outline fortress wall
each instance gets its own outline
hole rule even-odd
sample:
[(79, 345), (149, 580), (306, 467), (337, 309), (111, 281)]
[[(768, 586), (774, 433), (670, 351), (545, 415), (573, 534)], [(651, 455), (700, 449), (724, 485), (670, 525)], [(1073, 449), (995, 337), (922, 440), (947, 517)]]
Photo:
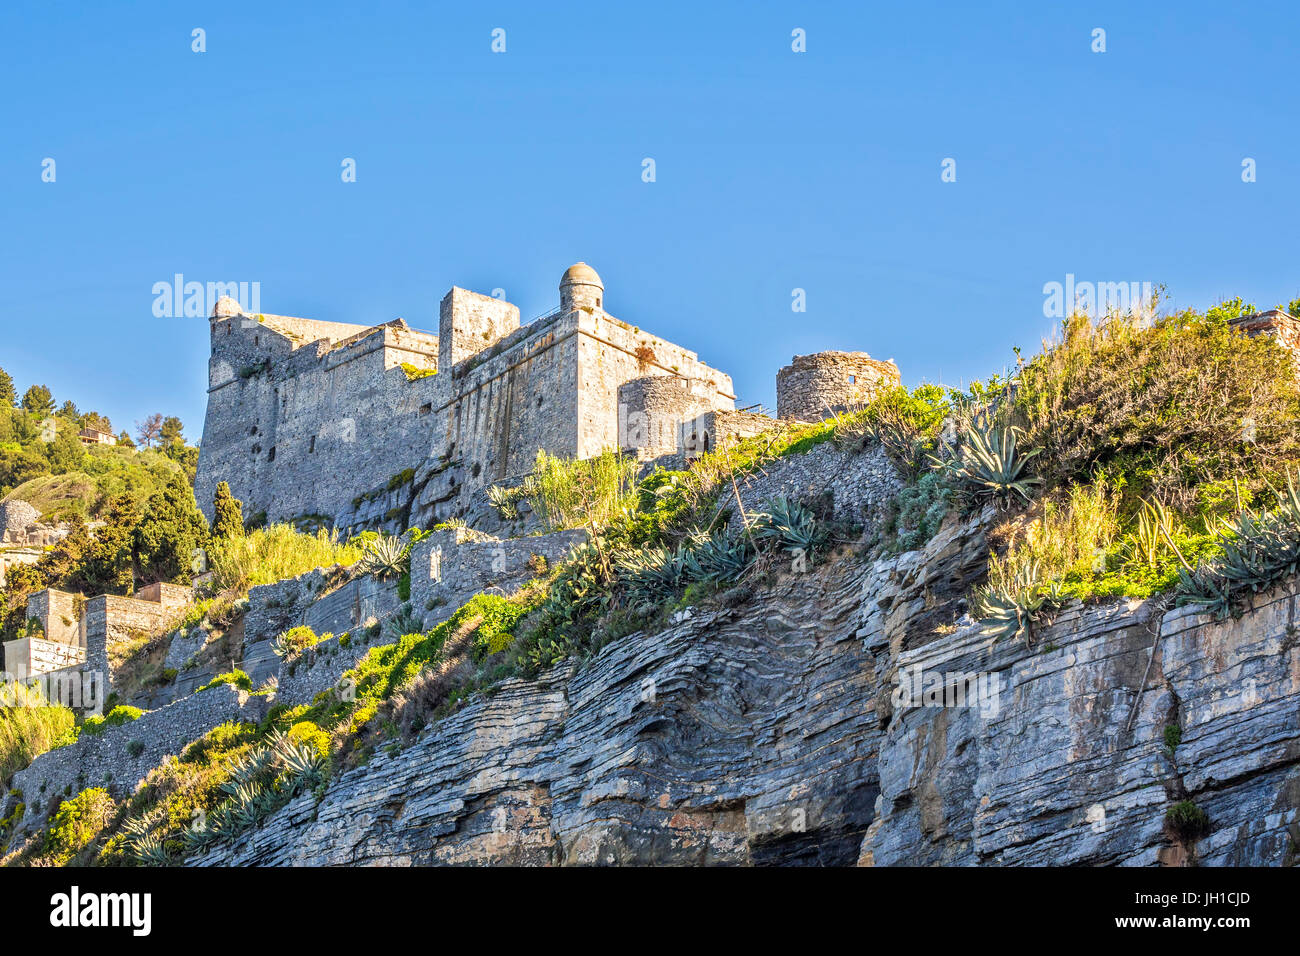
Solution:
[(110, 689), (112, 682), (108, 651), (115, 644), (142, 636), (161, 632), (168, 623), (175, 618), (180, 607), (113, 595), (100, 595), (87, 600), (84, 616), (84, 626), (87, 669), (107, 675)]
[(891, 362), (875, 360), (864, 352), (827, 351), (810, 355), (794, 356), (791, 364), (780, 369), (777, 375), (778, 418), (810, 422), (819, 422), (832, 416), (861, 407), (870, 401), (881, 391), (898, 386), (901, 380), (898, 368)]
[[(360, 490), (383, 484), (400, 472), (417, 467), (429, 455), (436, 428), (432, 417), (436, 406), (437, 375), (409, 381), (401, 363), (434, 369), (437, 336), (391, 325), (355, 332), (331, 349), (320, 343), (289, 351), (292, 343), (274, 329), (238, 319), (214, 322), (214, 375), (239, 367), (256, 372), (213, 379), (196, 483), (197, 502), (210, 517), (216, 482), (227, 479), (236, 498), (243, 500), (246, 519), (266, 510), (271, 521), (321, 514), (333, 518)], [(272, 364), (263, 370), (259, 363), (270, 359)]]
[(577, 457), (592, 457), (605, 449), (619, 447), (618, 389), (624, 382), (657, 372), (681, 376), (698, 381), (697, 405), (699, 409), (734, 409), (734, 396), (730, 377), (700, 362), (696, 354), (631, 326), (604, 313), (576, 311), (579, 334), (577, 365), (579, 399)]
[(324, 339), (332, 344), (343, 341), (371, 328), (370, 326), (275, 315), (263, 315), (261, 324), (280, 332), (298, 345), (308, 344)]
[(330, 353), (316, 369), (278, 382), (278, 415), (273, 446), (262, 451), (269, 464), (274, 452), (269, 493), (275, 504), (271, 519), (323, 515), (333, 518), (360, 490), (382, 485), (406, 469), (414, 469), (429, 456), (435, 430), (433, 416), (436, 376), (409, 381), (404, 370), (393, 366), (382, 335), (376, 335), (367, 349), (364, 342), (355, 344), (346, 356)]
[(50, 589), (45, 589), (30, 596), (27, 601), (27, 617), (37, 619), (43, 627), (45, 640), (70, 645), (78, 645), (81, 641), (79, 616), (77, 605), (77, 597), (73, 594)]
[(477, 364), (465, 363), (449, 381), (456, 394), (439, 412), (444, 436), (442, 447), (461, 464), (461, 492), (467, 494), (488, 483), (531, 471), (538, 447), (554, 454), (572, 455), (576, 444), (577, 384), (574, 327), (556, 319), (541, 320), (503, 341), (501, 349), (486, 355)]
[(508, 302), (454, 286), (440, 302), (439, 344), (438, 357), (439, 367), (449, 369), (475, 354), (494, 345), (500, 340), (520, 328), (519, 308)]
[(694, 433), (699, 450), (708, 450), (699, 434), (701, 422), (695, 422), (703, 413), (712, 411), (716, 393), (709, 384), (686, 379), (673, 375), (649, 375), (625, 383), (618, 388), (618, 413), (620, 417), (620, 450), (635, 454), (642, 462), (666, 455), (684, 454), (689, 440)]
[(16, 681), (26, 681), (38, 675), (81, 666), (86, 654), (78, 645), (32, 638), (24, 638), (8, 642), (3, 645), (5, 671)]

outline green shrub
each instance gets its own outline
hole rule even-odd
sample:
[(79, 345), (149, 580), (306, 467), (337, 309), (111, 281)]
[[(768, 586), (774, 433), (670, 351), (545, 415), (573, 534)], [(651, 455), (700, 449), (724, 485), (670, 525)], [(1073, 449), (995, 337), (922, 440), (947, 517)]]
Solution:
[(1166, 810), (1166, 821), (1169, 827), (1181, 840), (1194, 840), (1209, 832), (1210, 824), (1208, 814), (1191, 800), (1184, 800)]
[(281, 634), (273, 641), (272, 646), (273, 653), (282, 658), (290, 658), (328, 638), (331, 635), (317, 636), (311, 627), (301, 625)]
[(1163, 735), (1166, 748), (1173, 753), (1181, 743), (1182, 739), (1182, 734), (1181, 727), (1177, 724), (1168, 724), (1164, 729)]
[(313, 721), (307, 720), (298, 722), (292, 725), (287, 733), (288, 740), (293, 743), (307, 748), (322, 758), (328, 757), (330, 752), (330, 739), (329, 734), (322, 730)]
[(942, 472), (932, 470), (924, 473), (913, 483), (903, 486), (891, 505), (891, 513), (884, 528), (890, 536), (889, 551), (904, 552), (922, 547), (936, 534), (951, 508), (954, 495), (953, 486)]
[(1042, 502), (1041, 513), (1014, 532), (1003, 558), (994, 553), (990, 558), (989, 587), (1001, 590), (1021, 576), (1025, 568), (1034, 567), (1036, 576), (1045, 580), (1060, 580), (1072, 573), (1083, 575), (1104, 571), (1104, 555), (1119, 530), (1115, 497), (1104, 483), (1088, 486), (1073, 486), (1064, 499), (1050, 499)]
[(635, 504), (634, 484), (638, 466), (637, 461), (609, 449), (590, 459), (566, 459), (552, 456), (539, 449), (532, 472), (522, 486), (533, 510), (550, 530), (580, 527), (602, 528)]
[(880, 444), (905, 478), (913, 479), (924, 467), (928, 453), (933, 451), (945, 418), (951, 413), (952, 405), (949, 391), (938, 385), (923, 384), (910, 392), (901, 386), (879, 392), (862, 411), (849, 416), (836, 425), (836, 441), (856, 450), (873, 440)]
[(71, 861), (76, 854), (91, 844), (110, 822), (116, 812), (116, 805), (104, 788), (92, 788), (80, 792), (75, 798), (63, 801), (52, 816), (44, 837), (41, 853), (44, 860), (54, 865), (63, 865)]
[(138, 719), (145, 712), (138, 708), (127, 705), (117, 705), (105, 715), (101, 716), (94, 715), (87, 717), (80, 728), (81, 732), (93, 735), (98, 735), (108, 728), (118, 726)]
[(1260, 492), (1300, 456), (1300, 437), (1293, 425), (1300, 415), (1300, 390), (1289, 353), (1267, 335), (1251, 338), (1229, 326), (1230, 319), (1248, 306), (1237, 300), (1200, 315), (1189, 310), (1145, 324), (1134, 316), (1111, 316), (1097, 321), (1076, 315), (1063, 323), (1061, 338), (1023, 367), (1014, 395), (1014, 412), (1032, 447), (1044, 449), (1033, 468), (1053, 488), (1090, 479), (1099, 467), (1120, 484), (1126, 497), (1120, 511), (1128, 513), (1137, 499), (1157, 500), (1187, 516), (1212, 512), (1202, 493), (1240, 476), (1249, 494)]
[(208, 683), (196, 689), (196, 693), (210, 689), (217, 686), (229, 684), (246, 691), (252, 691), (252, 682), (250, 676), (241, 670), (237, 669), (214, 676)]

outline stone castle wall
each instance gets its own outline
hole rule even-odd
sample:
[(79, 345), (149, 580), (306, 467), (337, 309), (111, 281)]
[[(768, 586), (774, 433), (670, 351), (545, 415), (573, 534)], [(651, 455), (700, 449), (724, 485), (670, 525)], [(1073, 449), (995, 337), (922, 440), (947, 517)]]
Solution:
[(865, 405), (881, 390), (897, 386), (902, 379), (895, 363), (871, 359), (866, 352), (827, 351), (810, 355), (794, 357), (791, 364), (780, 369), (777, 375), (778, 418), (810, 422), (818, 422), (830, 417)]
[[(646, 374), (677, 375), (704, 382), (700, 408), (734, 408), (731, 378), (701, 363), (695, 354), (581, 303), (521, 327), (515, 305), (454, 287), (442, 301), (438, 336), (417, 332), (398, 322), (372, 329), (274, 316), (213, 315), (208, 409), (195, 490), (200, 505), (210, 516), (216, 484), (225, 479), (249, 519), (264, 511), (270, 521), (314, 517), (343, 528), (380, 527), (396, 530), (460, 513), (483, 486), (531, 471), (538, 449), (566, 457), (589, 457), (619, 445), (618, 388), (626, 381)], [(437, 373), (411, 377), (401, 364)]]
[(665, 455), (684, 455), (691, 451), (709, 451), (710, 443), (708, 433), (701, 434), (700, 417), (715, 408), (714, 388), (708, 383), (667, 375), (651, 375), (634, 379), (620, 386), (618, 394), (621, 451), (635, 455), (641, 460), (652, 460)]
[(403, 363), (421, 370), (436, 367), (437, 337), (396, 325), (382, 326), (336, 341), (321, 338), (304, 345), (278, 326), (237, 316), (213, 320), (209, 399), (195, 492), (198, 503), (210, 515), (217, 482), (227, 480), (235, 497), (243, 501), (246, 520), (264, 511), (272, 520), (321, 515), (332, 518), (339, 502), (417, 465), (428, 455), (431, 442), (429, 422), (436, 399), (436, 375), (410, 378)]

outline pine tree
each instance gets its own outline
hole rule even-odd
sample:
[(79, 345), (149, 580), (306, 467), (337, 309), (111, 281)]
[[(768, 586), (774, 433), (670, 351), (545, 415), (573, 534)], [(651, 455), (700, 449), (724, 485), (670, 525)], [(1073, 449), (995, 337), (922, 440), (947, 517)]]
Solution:
[(13, 407), (17, 404), (17, 395), (14, 383), (12, 378), (4, 369), (0, 368), (0, 409), (5, 409)]
[(54, 412), (55, 404), (52, 394), (46, 386), (37, 384), (30, 387), (24, 395), (22, 405), (28, 412), (39, 418), (43, 418)]
[(244, 526), (242, 512), (242, 502), (234, 498), (227, 482), (223, 481), (217, 485), (214, 502), (214, 516), (212, 531), (214, 539), (232, 539), (244, 537)]
[(151, 495), (145, 508), (143, 519), (135, 526), (133, 534), (133, 555), (139, 583), (148, 584), (160, 581), (185, 583), (190, 580), (195, 550), (208, 547), (209, 531), (206, 521), (196, 505), (192, 489), (182, 475), (173, 475), (162, 488)]

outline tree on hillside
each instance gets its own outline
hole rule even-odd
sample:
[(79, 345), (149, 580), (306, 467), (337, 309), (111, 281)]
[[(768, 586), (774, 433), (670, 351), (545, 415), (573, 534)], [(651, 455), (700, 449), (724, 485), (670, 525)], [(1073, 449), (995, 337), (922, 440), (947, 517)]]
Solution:
[(46, 458), (27, 449), (8, 450), (0, 448), (0, 496), (5, 495), (21, 484), (31, 479), (49, 473), (49, 463)]
[(135, 448), (136, 444), (127, 431), (124, 430), (118, 435), (116, 443), (118, 447), (124, 447)]
[(177, 416), (169, 416), (162, 420), (159, 436), (162, 447), (167, 448), (175, 445), (184, 443), (183, 434), (183, 424)]
[(163, 416), (159, 413), (154, 413), (142, 421), (137, 423), (137, 430), (136, 439), (138, 443), (146, 448), (152, 448), (154, 443), (160, 440), (163, 426)]
[(81, 414), (75, 403), (70, 400), (66, 400), (60, 409), (59, 414), (70, 421), (76, 423), (79, 427), (81, 423)]
[(76, 431), (71, 428), (64, 427), (58, 430), (54, 441), (47, 446), (46, 454), (50, 463), (50, 473), (55, 474), (64, 474), (80, 470), (85, 463), (87, 453)]
[(96, 530), (93, 540), (85, 549), (78, 567), (63, 583), (64, 588), (88, 594), (114, 593), (127, 594), (133, 582), (132, 563), (134, 532), (141, 519), (139, 507), (131, 495), (117, 495), (110, 501), (104, 514), (104, 524)]
[(133, 553), (138, 582), (145, 585), (161, 581), (183, 583), (190, 580), (191, 568), (195, 549), (207, 547), (209, 531), (206, 521), (197, 507), (191, 487), (182, 475), (177, 474), (170, 477), (162, 488), (151, 495), (143, 511), (145, 516), (135, 527), (133, 535)]
[[(1291, 301), (1287, 308), (1288, 313), (1295, 317), (1300, 317), (1300, 297)], [(0, 379), (0, 394), (3, 394), (3, 383)]]
[(214, 518), (212, 526), (213, 539), (236, 539), (244, 536), (244, 526), (242, 512), (242, 502), (234, 498), (226, 481), (222, 481), (217, 485), (214, 502)]
[(31, 414), (39, 418), (43, 418), (51, 414), (55, 407), (54, 399), (49, 388), (43, 385), (32, 385), (25, 393), (22, 400), (22, 407)]
[(0, 368), (0, 409), (7, 409), (17, 405), (17, 395), (14, 383), (12, 377), (2, 368)]

